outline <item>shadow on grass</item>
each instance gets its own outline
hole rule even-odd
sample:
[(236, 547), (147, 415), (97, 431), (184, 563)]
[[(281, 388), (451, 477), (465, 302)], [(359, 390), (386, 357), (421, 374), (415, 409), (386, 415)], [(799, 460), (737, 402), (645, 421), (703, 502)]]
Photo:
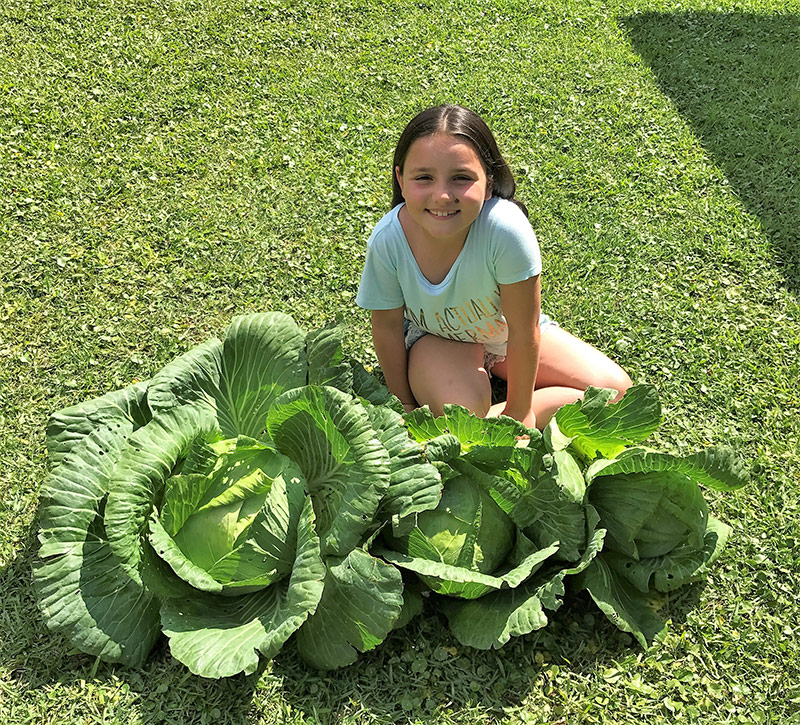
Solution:
[(776, 264), (781, 267), (788, 288), (800, 290), (800, 18), (789, 15), (762, 15), (739, 13), (679, 12), (637, 14), (620, 19), (636, 52), (654, 70), (658, 83), (693, 127), (700, 140), (722, 170), (748, 211), (758, 218), (776, 253)]
[[(567, 590), (564, 605), (556, 612), (548, 611), (548, 626), (521, 638), (514, 637), (499, 650), (480, 651), (462, 646), (448, 631), (445, 617), (428, 607), (404, 629), (391, 634), (377, 650), (361, 655), (354, 665), (329, 674), (308, 671), (292, 647), (282, 652), (272, 665), (272, 675), (279, 677), (285, 699), (312, 722), (358, 721), (396, 723), (410, 720), (432, 724), (459, 720), (474, 712), (476, 722), (488, 711), (500, 717), (511, 714), (522, 706), (527, 713), (540, 702), (553, 703), (552, 690), (573, 679), (586, 683), (600, 670), (642, 651), (630, 635), (620, 631), (605, 618), (586, 592), (578, 593)], [(663, 614), (675, 625), (684, 624), (699, 602), (706, 582), (698, 582), (673, 593)]]
[[(178, 725), (244, 725), (249, 722), (336, 722), (341, 720), (390, 722), (415, 721), (437, 723), (469, 714), (502, 713), (519, 706), (531, 692), (547, 687), (552, 665), (585, 673), (636, 648), (629, 637), (615, 629), (586, 598), (569, 594), (562, 610), (550, 614), (549, 626), (524, 638), (514, 638), (499, 651), (480, 651), (462, 647), (448, 632), (445, 619), (429, 607), (405, 628), (391, 634), (378, 649), (360, 655), (353, 665), (330, 673), (313, 670), (301, 660), (291, 640), (275, 659), (253, 674), (212, 681), (195, 676), (171, 657), (163, 637), (141, 669), (99, 662), (93, 657), (77, 653), (63, 637), (48, 631), (37, 608), (32, 589), (31, 563), (37, 550), (35, 525), (27, 533), (24, 548), (9, 566), (0, 571), (0, 586), (4, 592), (3, 644), (0, 665), (14, 685), (15, 698), (20, 707), (43, 713), (54, 707), (79, 719), (82, 707), (100, 709), (111, 719), (125, 711), (125, 721), (145, 725), (168, 722)], [(90, 692), (105, 692), (105, 702)]]
[(292, 647), (274, 661), (272, 672), (281, 678), (284, 694), (294, 710), (301, 712), (312, 722), (357, 721), (391, 723), (408, 721), (430, 723), (458, 721), (473, 715), (475, 720), (482, 720), (488, 711), (499, 717), (536, 705), (526, 701), (532, 694), (534, 701), (545, 698), (559, 672), (568, 677), (590, 676), (598, 667), (620, 659), (637, 649), (632, 639), (609, 623), (587, 597), (568, 593), (565, 605), (557, 612), (547, 612), (549, 625), (522, 638), (514, 637), (499, 650), (478, 650), (462, 646), (449, 632), (445, 617), (427, 604), (424, 612), (403, 629), (393, 633), (376, 650), (360, 655), (356, 663), (339, 671), (324, 673), (308, 671)]

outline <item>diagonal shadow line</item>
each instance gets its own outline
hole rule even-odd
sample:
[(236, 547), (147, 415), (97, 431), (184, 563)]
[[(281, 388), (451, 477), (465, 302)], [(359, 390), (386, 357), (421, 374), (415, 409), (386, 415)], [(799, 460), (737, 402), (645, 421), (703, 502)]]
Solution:
[(622, 17), (620, 23), (635, 50), (652, 69), (663, 91), (670, 97), (723, 171), (747, 210), (761, 221), (761, 226), (775, 253), (774, 263), (781, 271), (788, 289), (800, 291), (800, 17), (786, 14), (762, 15), (743, 13), (689, 12), (659, 13), (653, 12)]

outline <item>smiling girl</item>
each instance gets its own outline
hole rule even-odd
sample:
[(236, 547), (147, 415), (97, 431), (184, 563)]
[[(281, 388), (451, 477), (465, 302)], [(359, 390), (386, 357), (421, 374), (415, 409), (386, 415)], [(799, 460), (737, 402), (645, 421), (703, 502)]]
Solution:
[[(562, 329), (539, 309), (541, 261), (538, 244), (524, 206), (514, 198), (516, 184), (489, 128), (477, 114), (457, 105), (431, 107), (413, 118), (401, 135), (394, 154), (392, 210), (380, 220), (368, 241), (366, 259), (356, 304), (372, 311), (373, 344), (388, 386), (408, 411), (425, 404), (438, 416), (447, 402), (461, 404), (480, 416), (506, 414), (531, 427), (543, 428), (556, 409), (580, 398), (589, 385), (614, 388), (621, 394), (632, 384), (627, 374), (600, 351)], [(491, 374), (507, 381), (507, 401), (491, 407)]]

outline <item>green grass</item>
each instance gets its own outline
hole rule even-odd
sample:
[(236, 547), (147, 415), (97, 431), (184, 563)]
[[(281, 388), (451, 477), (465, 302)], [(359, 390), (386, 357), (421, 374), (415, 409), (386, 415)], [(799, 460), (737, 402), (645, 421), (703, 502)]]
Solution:
[[(300, 4), (270, 0), (6, 0), (0, 11), (0, 538), (0, 722), (7, 723), (255, 723), (372, 722), (489, 723), (800, 723), (800, 605), (800, 485), (800, 326), (797, 307), (800, 288), (800, 5), (795, 1), (538, 0), (473, 3), (398, 0), (389, 10), (374, 0)], [(706, 584), (680, 593), (669, 603), (674, 625), (663, 642), (643, 653), (581, 596), (573, 597), (546, 629), (491, 653), (459, 647), (432, 612), (342, 672), (322, 674), (304, 668), (290, 645), (257, 675), (216, 682), (192, 677), (161, 645), (141, 671), (97, 663), (46, 631), (30, 591), (38, 492), (45, 473), (44, 425), (51, 411), (146, 377), (187, 348), (221, 331), (234, 314), (267, 309), (288, 311), (307, 329), (341, 314), (352, 324), (351, 352), (372, 362), (367, 316), (353, 305), (367, 234), (389, 203), (390, 162), (396, 136), (415, 111), (437, 102), (460, 102), (484, 114), (514, 170), (544, 251), (544, 308), (567, 328), (617, 357), (636, 381), (657, 384), (666, 410), (656, 446), (691, 451), (717, 442), (734, 446), (753, 471), (752, 486), (736, 495), (709, 494), (712, 510), (734, 527), (733, 540)]]

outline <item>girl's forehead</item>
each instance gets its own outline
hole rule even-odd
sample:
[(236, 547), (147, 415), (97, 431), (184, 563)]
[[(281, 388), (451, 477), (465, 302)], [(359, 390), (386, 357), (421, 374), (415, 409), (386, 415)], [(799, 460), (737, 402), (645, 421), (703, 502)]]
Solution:
[(436, 133), (417, 138), (410, 146), (405, 160), (406, 164), (418, 165), (436, 161), (451, 161), (463, 164), (477, 164), (482, 166), (481, 160), (471, 143), (459, 137), (443, 133)]

